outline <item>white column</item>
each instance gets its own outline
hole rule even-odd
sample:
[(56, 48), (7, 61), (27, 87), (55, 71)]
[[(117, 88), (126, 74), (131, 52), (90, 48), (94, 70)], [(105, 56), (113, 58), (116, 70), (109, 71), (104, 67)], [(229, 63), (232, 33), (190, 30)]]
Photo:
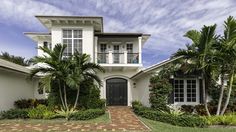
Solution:
[(124, 51), (124, 64), (127, 64), (127, 51)]
[(97, 56), (98, 50), (97, 52), (98, 42), (98, 37), (94, 37), (94, 60), (96, 64), (97, 62)]
[(107, 52), (109, 53), (108, 60), (110, 65), (111, 64), (113, 63), (113, 60), (112, 51)]
[(139, 50), (138, 48), (139, 52), (139, 64), (142, 64), (142, 37), (138, 37)]

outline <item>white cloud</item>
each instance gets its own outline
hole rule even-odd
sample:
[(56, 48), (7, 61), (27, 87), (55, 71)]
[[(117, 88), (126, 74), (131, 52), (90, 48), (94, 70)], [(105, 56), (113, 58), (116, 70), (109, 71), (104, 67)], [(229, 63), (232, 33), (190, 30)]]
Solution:
[(36, 15), (69, 15), (72, 13), (65, 11), (64, 11), (54, 6), (36, 1), (28, 0), (1, 0), (0, 9), (0, 15), (1, 13), (0, 21), (4, 21), (5, 24), (21, 26), (25, 28), (37, 30), (37, 29), (39, 26), (38, 20), (37, 20), (33, 17)]
[[(147, 42), (144, 47), (144, 54), (150, 55), (150, 58), (163, 57), (162, 60), (169, 56), (179, 48), (182, 48), (190, 41), (183, 37), (184, 33), (189, 30), (194, 29), (200, 30), (203, 25), (211, 25), (215, 23), (218, 25), (217, 32), (222, 32), (222, 25), (224, 20), (230, 15), (236, 16), (236, 4), (235, 0), (190, 0), (186, 1), (178, 0), (164, 0), (160, 1), (154, 0), (89, 0), (85, 1), (79, 0), (69, 0), (51, 1), (43, 0), (39, 1), (21, 0), (3, 0), (0, 5), (0, 21), (8, 21), (10, 25), (15, 24), (19, 26), (23, 26), (26, 28), (37, 30), (39, 23), (33, 16), (37, 14), (52, 15), (98, 15), (104, 17), (104, 27), (106, 32), (138, 32), (151, 33), (152, 37)], [(148, 63), (147, 60), (143, 62), (148, 65), (153, 62)], [(150, 52), (154, 54), (147, 54)]]

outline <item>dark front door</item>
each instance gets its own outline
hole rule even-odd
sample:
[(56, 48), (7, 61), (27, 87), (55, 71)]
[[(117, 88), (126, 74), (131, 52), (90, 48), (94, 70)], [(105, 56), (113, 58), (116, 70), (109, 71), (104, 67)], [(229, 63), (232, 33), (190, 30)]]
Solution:
[(127, 104), (127, 80), (120, 78), (111, 78), (113, 79), (108, 79), (106, 82), (106, 92), (107, 104), (110, 105), (122, 105), (126, 106)]

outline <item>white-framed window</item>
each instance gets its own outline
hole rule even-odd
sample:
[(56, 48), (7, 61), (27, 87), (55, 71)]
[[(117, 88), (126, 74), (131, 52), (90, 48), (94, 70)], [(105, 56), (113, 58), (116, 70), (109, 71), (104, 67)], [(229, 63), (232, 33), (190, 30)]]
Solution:
[(101, 44), (100, 45), (100, 52), (102, 53), (106, 53), (107, 51), (107, 44), (103, 44), (105, 43)]
[(76, 50), (80, 53), (84, 52), (82, 50), (83, 47), (82, 46), (83, 41), (82, 30), (83, 29), (64, 29), (62, 32), (63, 40), (63, 44), (66, 44), (67, 45), (67, 49), (66, 47), (64, 54), (65, 56), (69, 56), (75, 53)]
[(186, 79), (174, 79), (174, 101), (175, 103), (184, 104), (195, 104), (199, 102), (199, 88), (198, 79), (193, 78), (190, 78)]
[(127, 43), (126, 48), (128, 53), (133, 53), (133, 44), (131, 43)]

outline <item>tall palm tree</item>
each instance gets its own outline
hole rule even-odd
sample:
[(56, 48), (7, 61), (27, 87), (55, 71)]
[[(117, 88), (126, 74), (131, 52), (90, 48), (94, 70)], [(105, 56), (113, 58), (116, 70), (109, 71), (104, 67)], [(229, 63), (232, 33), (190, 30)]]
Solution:
[(86, 54), (81, 54), (76, 51), (74, 55), (72, 56), (70, 66), (70, 70), (66, 80), (67, 85), (72, 88), (77, 89), (77, 92), (75, 101), (74, 106), (73, 108), (75, 109), (78, 103), (79, 94), (80, 90), (80, 86), (82, 82), (86, 80), (91, 80), (92, 82), (90, 83), (94, 83), (93, 81), (97, 82), (98, 85), (101, 85), (101, 81), (99, 77), (98, 77), (96, 73), (99, 71), (100, 72), (104, 72), (104, 69), (99, 65), (95, 63), (90, 62), (90, 56)]
[(227, 69), (228, 69), (228, 73), (230, 80), (229, 87), (226, 100), (223, 108), (222, 109), (221, 113), (222, 115), (224, 114), (229, 102), (231, 94), (233, 82), (234, 81), (236, 66), (236, 31), (236, 20), (231, 16), (230, 15), (226, 21), (225, 20), (224, 29), (224, 35), (221, 39), (222, 46), (224, 49), (223, 55), (224, 53), (225, 57), (224, 59), (227, 61), (228, 66)]
[[(57, 83), (61, 101), (62, 105), (64, 109), (68, 109), (68, 107), (66, 99), (65, 81), (66, 75), (68, 71), (69, 67), (69, 59), (65, 58), (63, 58), (63, 53), (66, 47), (66, 45), (57, 44), (53, 49), (54, 50), (51, 50), (46, 47), (42, 47), (38, 48), (41, 49), (46, 55), (42, 56), (38, 56), (34, 58), (33, 58), (32, 62), (35, 64), (40, 64), (33, 68), (30, 76), (31, 78), (37, 74), (43, 75), (42, 76), (42, 78), (40, 80), (43, 86), (50, 89), (51, 87), (52, 82), (56, 82)], [(63, 98), (62, 91), (62, 84), (64, 87), (64, 96)]]
[(214, 26), (204, 26), (201, 30), (200, 32), (195, 30), (191, 30), (187, 32), (184, 36), (192, 40), (193, 43), (190, 45), (186, 45), (187, 49), (180, 49), (172, 56), (176, 57), (180, 56), (184, 56), (185, 61), (188, 65), (188, 69), (187, 72), (197, 71), (196, 70), (203, 72), (202, 73), (204, 80), (203, 95), (204, 101), (204, 105), (207, 113), (210, 117), (210, 114), (207, 105), (207, 99), (206, 92), (207, 94), (207, 89), (209, 86), (211, 79), (211, 75), (213, 68), (211, 64), (212, 59), (210, 53), (211, 55), (211, 48), (215, 40), (216, 35), (215, 34), (216, 25), (212, 25)]

